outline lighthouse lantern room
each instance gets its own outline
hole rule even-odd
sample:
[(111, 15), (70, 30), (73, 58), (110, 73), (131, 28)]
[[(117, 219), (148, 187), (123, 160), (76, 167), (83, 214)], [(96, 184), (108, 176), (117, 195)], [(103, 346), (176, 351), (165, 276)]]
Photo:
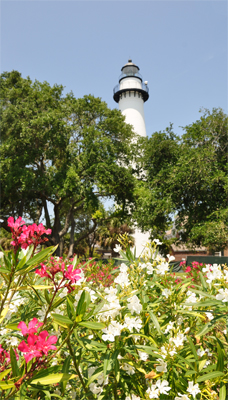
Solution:
[(149, 89), (147, 85), (147, 82), (143, 82), (142, 76), (139, 72), (139, 67), (133, 63), (131, 59), (129, 59), (127, 64), (124, 65), (121, 70), (122, 72), (119, 78), (119, 84), (114, 87), (113, 93), (113, 97), (115, 101), (119, 104), (119, 109), (126, 118), (126, 122), (132, 125), (136, 134), (146, 137), (146, 132), (144, 112), (144, 102), (148, 100), (149, 96)]

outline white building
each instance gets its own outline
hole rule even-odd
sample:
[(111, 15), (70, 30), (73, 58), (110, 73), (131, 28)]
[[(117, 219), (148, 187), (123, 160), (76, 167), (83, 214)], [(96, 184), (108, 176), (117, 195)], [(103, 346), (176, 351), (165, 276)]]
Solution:
[[(136, 134), (146, 138), (146, 130), (144, 112), (144, 102), (148, 101), (149, 95), (149, 89), (147, 85), (147, 82), (143, 82), (142, 76), (139, 72), (139, 67), (136, 65), (129, 59), (127, 64), (124, 65), (121, 70), (122, 72), (119, 78), (119, 83), (115, 87), (113, 91), (113, 97), (115, 101), (119, 104), (119, 109), (125, 117), (126, 123), (131, 124)], [(135, 228), (135, 235), (136, 256), (138, 257), (141, 253), (143, 249), (144, 245), (149, 239), (149, 233), (142, 233), (139, 229)]]

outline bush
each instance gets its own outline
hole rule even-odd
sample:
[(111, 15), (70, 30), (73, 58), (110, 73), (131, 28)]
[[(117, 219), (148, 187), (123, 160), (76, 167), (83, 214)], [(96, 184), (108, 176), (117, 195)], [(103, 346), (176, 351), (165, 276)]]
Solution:
[[(181, 282), (176, 282), (176, 276), (169, 273), (169, 263), (157, 253), (159, 242), (155, 240), (145, 248), (142, 260), (137, 261), (129, 249), (121, 253), (124, 262), (112, 272), (112, 263), (108, 264), (107, 269), (102, 276), (103, 266), (90, 260), (83, 264), (76, 258), (68, 261), (53, 257), (54, 247), (37, 252), (37, 247), (49, 233), (41, 226), (26, 227), (23, 220), (10, 221), (13, 237), (13, 251), (5, 255), (0, 268), (0, 388), (1, 398), (5, 400), (52, 399), (146, 400), (153, 399), (197, 400), (212, 399), (226, 400), (228, 379), (227, 359), (228, 345), (227, 331), (228, 299), (228, 270), (217, 265), (203, 267), (197, 275), (197, 281), (192, 288), (192, 277), (182, 276)], [(27, 250), (26, 255), (21, 247)]]

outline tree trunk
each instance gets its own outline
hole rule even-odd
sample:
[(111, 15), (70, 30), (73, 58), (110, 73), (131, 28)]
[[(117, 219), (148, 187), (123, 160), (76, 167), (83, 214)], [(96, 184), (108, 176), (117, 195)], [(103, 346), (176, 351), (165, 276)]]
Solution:
[(72, 214), (71, 225), (70, 240), (70, 244), (68, 253), (67, 257), (68, 259), (73, 256), (74, 243), (74, 239), (75, 223), (74, 217)]

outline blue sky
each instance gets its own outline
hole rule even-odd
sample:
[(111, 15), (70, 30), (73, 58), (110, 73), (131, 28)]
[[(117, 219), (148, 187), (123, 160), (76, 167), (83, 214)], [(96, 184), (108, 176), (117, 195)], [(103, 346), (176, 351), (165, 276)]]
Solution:
[(117, 82), (122, 67), (130, 57), (139, 67), (144, 80), (149, 81), (150, 98), (145, 104), (145, 114), (147, 133), (149, 137), (153, 132), (165, 129), (171, 121), (174, 125), (174, 132), (181, 134), (182, 130), (178, 127), (192, 123), (200, 117), (199, 110), (202, 107), (206, 108), (221, 107), (227, 114), (227, 1), (117, 1), (41, 1), (21, 1), (1, 0), (1, 72), (15, 69), (21, 72), (23, 77), (30, 76), (31, 80), (48, 81), (52, 86), (56, 83), (64, 85), (66, 93), (72, 91), (77, 98), (87, 94), (92, 94), (107, 102), (110, 108), (118, 107), (113, 98), (113, 89)]

